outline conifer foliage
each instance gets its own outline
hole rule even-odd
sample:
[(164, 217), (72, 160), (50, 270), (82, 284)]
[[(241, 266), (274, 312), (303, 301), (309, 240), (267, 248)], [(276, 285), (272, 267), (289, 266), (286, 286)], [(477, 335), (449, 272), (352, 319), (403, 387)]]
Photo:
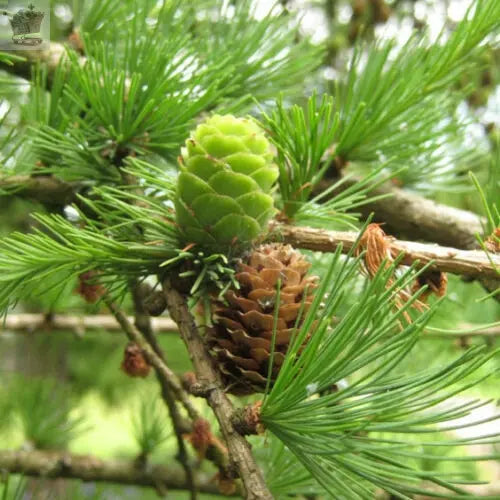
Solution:
[[(209, 0), (85, 1), (73, 10), (75, 18), (66, 46), (52, 41), (50, 53), (0, 54), (0, 67), (5, 70), (0, 123), (0, 203), (5, 211), (31, 212), (26, 220), (0, 219), (0, 310), (7, 319), (34, 308), (45, 314), (41, 330), (55, 328), (54, 313), (110, 313), (123, 332), (118, 351), (102, 337), (82, 335), (64, 343), (64, 362), (44, 358), (58, 342), (45, 330), (41, 360), (25, 374), (0, 373), (0, 435), (21, 436), (30, 445), (18, 450), (0, 444), (0, 468), (11, 474), (1, 491), (4, 498), (21, 498), (25, 484), (16, 474), (134, 484), (138, 486), (186, 490), (193, 500), (206, 493), (261, 499), (296, 497), (347, 499), (477, 498), (474, 488), (484, 474), (473, 469), (476, 462), (496, 461), (500, 432), (476, 430), (477, 423), (497, 422), (497, 415), (475, 416), (492, 405), (485, 394), (497, 379), (498, 352), (491, 342), (450, 349), (450, 337), (465, 337), (450, 311), (468, 322), (466, 300), (477, 321), (470, 332), (498, 331), (499, 253), (499, 143), (493, 132), (478, 145), (464, 139), (481, 117), (471, 109), (464, 120), (463, 104), (475, 87), (461, 85), (463, 72), (481, 72), (485, 54), (499, 52), (494, 34), (500, 27), (500, 1), (473, 0), (463, 19), (431, 41), (426, 32), (415, 32), (408, 41), (370, 39), (369, 30), (332, 62), (334, 36), (320, 44), (307, 36), (295, 3)], [(69, 454), (72, 444), (89, 431), (86, 397), (97, 394), (109, 404), (131, 412), (131, 440), (139, 451), (135, 461), (109, 461)], [(466, 216), (485, 227), (474, 248), (443, 249), (414, 239), (398, 200), (405, 193), (416, 198), (422, 219), (434, 217), (434, 231)], [(307, 10), (323, 8), (329, 30), (343, 30), (334, 2), (308, 2)], [(459, 205), (466, 197), (473, 209), (487, 217), (442, 205), (438, 218), (422, 195)], [(175, 333), (157, 335), (151, 316), (163, 316)], [(383, 204), (387, 216), (385, 232), (373, 222)], [(86, 491), (67, 488), (66, 496), (91, 498)], [(31, 67), (28, 90), (18, 80)], [(139, 391), (141, 404), (122, 404)], [(353, 19), (360, 16), (358, 1), (353, 3)], [(334, 85), (325, 66), (334, 64)]]

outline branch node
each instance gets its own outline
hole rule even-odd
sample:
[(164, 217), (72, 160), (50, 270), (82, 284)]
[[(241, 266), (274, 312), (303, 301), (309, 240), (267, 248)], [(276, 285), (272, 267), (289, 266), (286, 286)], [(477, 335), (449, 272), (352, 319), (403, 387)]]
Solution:
[(264, 433), (265, 428), (260, 419), (262, 401), (259, 401), (253, 404), (248, 405), (235, 411), (232, 418), (233, 425), (236, 431), (242, 435), (259, 435)]

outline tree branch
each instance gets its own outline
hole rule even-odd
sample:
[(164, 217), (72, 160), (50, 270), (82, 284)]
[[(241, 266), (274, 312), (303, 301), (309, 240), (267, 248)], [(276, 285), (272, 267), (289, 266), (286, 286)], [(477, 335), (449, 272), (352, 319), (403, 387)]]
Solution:
[[(170, 468), (158, 465), (150, 465), (144, 468), (140, 467), (134, 462), (115, 460), (104, 460), (91, 456), (73, 455), (66, 452), (40, 451), (18, 451), (2, 450), (0, 454), (0, 469), (12, 473), (17, 473), (33, 477), (78, 479), (90, 482), (104, 482), (153, 487), (159, 490), (169, 489), (178, 490), (186, 490), (188, 487), (182, 470)], [(196, 484), (198, 491), (215, 494), (219, 493), (216, 484), (204, 477), (197, 477)]]
[[(389, 221), (391, 226), (403, 231), (407, 230), (416, 238), (428, 239), (444, 245), (452, 243), (455, 248), (446, 248), (407, 241), (395, 241), (393, 246), (396, 251), (402, 251), (407, 255), (406, 260), (410, 262), (418, 258), (424, 266), (430, 259), (436, 259), (435, 267), (445, 271), (471, 277), (499, 278), (483, 251), (465, 252), (459, 249), (477, 249), (476, 233), (482, 231), (481, 218), (470, 212), (442, 205), (397, 188), (389, 188), (385, 186), (377, 188), (373, 194), (377, 194), (390, 192), (395, 196), (366, 205), (364, 209), (375, 210), (379, 217)], [(47, 200), (51, 202), (64, 204), (71, 195), (71, 186), (52, 177), (14, 176), (0, 179), (0, 188), (10, 186), (20, 186), (16, 192), (40, 201)], [(341, 241), (347, 250), (355, 239), (355, 233), (343, 232), (333, 232), (322, 241), (318, 231), (314, 234), (309, 234), (307, 228), (303, 228), (301, 233), (297, 227), (292, 235), (290, 226), (274, 224), (275, 229), (281, 227), (285, 240), (297, 246), (310, 249), (324, 251), (330, 251), (336, 247), (328, 238), (333, 235), (335, 241)], [(498, 257), (491, 256), (497, 266)], [(325, 231), (320, 232), (325, 235)]]
[[(411, 239), (419, 239), (461, 249), (475, 249), (478, 245), (475, 234), (482, 233), (482, 218), (471, 212), (440, 204), (399, 188), (385, 184), (371, 191), (371, 196), (386, 195), (390, 193), (390, 197), (369, 202), (359, 208), (363, 215), (368, 215), (374, 211), (376, 221), (386, 222), (391, 232), (411, 235)], [(53, 204), (67, 204), (73, 197), (70, 185), (53, 177), (43, 176), (12, 176), (0, 178), (0, 188), (15, 188), (15, 193), (41, 201)], [(356, 183), (360, 179), (346, 179), (339, 190), (344, 190)], [(319, 194), (330, 186), (330, 182), (324, 181), (317, 186), (315, 193)]]
[(174, 431), (176, 436), (178, 451), (176, 458), (183, 467), (186, 478), (186, 486), (190, 493), (191, 500), (196, 500), (198, 496), (197, 493), (199, 491), (195, 483), (193, 471), (189, 461), (189, 457), (183, 435), (186, 433), (184, 420), (179, 412), (176, 401), (171, 389), (164, 383), (162, 383), (161, 378), (157, 375), (162, 391), (162, 396), (168, 408)]
[[(418, 267), (423, 267), (431, 262), (430, 269), (471, 277), (483, 277), (499, 279), (500, 255), (487, 255), (481, 250), (462, 250), (454, 248), (408, 241), (402, 241), (393, 239), (391, 243), (391, 252), (395, 257), (401, 253), (404, 255), (401, 264), (410, 265), (418, 261)], [(274, 223), (271, 228), (274, 233), (274, 239), (282, 241), (298, 248), (324, 252), (333, 252), (341, 243), (344, 254), (350, 250), (358, 237), (358, 233), (354, 232), (329, 231), (325, 230)]]
[[(193, 472), (189, 461), (189, 457), (183, 435), (190, 431), (191, 427), (191, 422), (186, 422), (179, 412), (173, 392), (166, 380), (155, 370), (158, 381), (161, 387), (162, 397), (168, 409), (173, 428), (176, 436), (178, 451), (176, 458), (182, 466), (184, 470), (191, 500), (197, 500), (197, 490), (195, 485)], [(132, 282), (130, 286), (132, 293), (135, 311), (135, 325), (145, 338), (156, 354), (166, 363), (165, 357), (163, 351), (158, 343), (152, 328), (150, 317), (145, 310), (143, 303), (144, 298), (150, 291), (148, 286), (144, 283)]]
[[(387, 232), (402, 235), (413, 240), (422, 240), (437, 243), (441, 245), (470, 250), (477, 248), (478, 244), (475, 235), (483, 233), (482, 218), (475, 213), (438, 203), (390, 184), (386, 183), (370, 191), (370, 196), (377, 197), (383, 195), (387, 197), (371, 201), (359, 207), (360, 212), (366, 217), (373, 213), (375, 214), (374, 222), (383, 222), (387, 224)], [(359, 182), (359, 178), (353, 177), (345, 179), (338, 192), (345, 190)], [(324, 180), (315, 189), (316, 195), (331, 187), (331, 181)]]
[[(471, 250), (480, 248), (475, 234), (482, 234), (485, 220), (475, 213), (440, 204), (411, 192), (397, 187), (388, 182), (373, 189), (370, 194), (375, 197), (384, 196), (383, 198), (372, 200), (359, 207), (361, 214), (366, 217), (374, 213), (374, 221), (385, 223), (386, 231), (404, 238), (418, 239), (460, 249)], [(479, 280), (482, 286), (490, 293), (495, 292), (498, 288), (498, 280), (481, 276)], [(359, 177), (345, 178), (343, 184), (331, 195), (333, 196), (359, 182)], [(326, 179), (317, 185), (314, 194), (319, 194), (330, 187), (332, 181)], [(491, 296), (500, 302), (500, 294), (496, 293)]]
[[(113, 315), (105, 315), (103, 314), (88, 316), (64, 315), (56, 314), (48, 316), (44, 314), (22, 313), (18, 314), (9, 314), (0, 324), (0, 331), (25, 331), (27, 332), (39, 330), (56, 331), (68, 331), (72, 332), (81, 337), (85, 332), (95, 330), (104, 330), (108, 332), (122, 332), (121, 326)], [(151, 324), (154, 331), (160, 333), (177, 333), (178, 329), (177, 324), (169, 318), (163, 317), (151, 319)], [(126, 320), (131, 323), (135, 320), (129, 315)]]
[(106, 304), (115, 317), (118, 322), (129, 339), (139, 345), (143, 351), (145, 358), (165, 384), (171, 389), (177, 399), (182, 403), (191, 419), (195, 420), (202, 417), (194, 406), (189, 396), (183, 388), (177, 376), (158, 355), (144, 338), (135, 325), (131, 323), (121, 309), (113, 302), (105, 298)]
[(206, 398), (217, 418), (224, 438), (228, 446), (231, 460), (243, 482), (245, 493), (245, 498), (249, 500), (271, 500), (272, 496), (266, 485), (261, 472), (255, 461), (248, 442), (235, 429), (232, 422), (234, 407), (225, 393), (219, 374), (215, 367), (191, 315), (185, 299), (181, 294), (171, 287), (170, 282), (164, 281), (163, 288), (168, 308), (171, 316), (179, 326), (179, 330), (185, 342), (197, 374), (198, 381), (205, 387)]
[[(18, 314), (9, 314), (0, 325), (0, 332), (30, 332), (38, 330), (74, 332), (78, 335), (82, 335), (89, 330), (101, 330), (115, 333), (123, 331), (116, 319), (113, 315), (78, 316), (64, 315), (51, 315), (48, 322), (45, 314), (20, 313)], [(434, 338), (479, 337), (500, 337), (500, 327), (492, 327), (480, 330), (475, 329), (479, 325), (461, 324), (456, 328), (461, 332), (451, 334), (435, 332), (428, 332), (426, 336)], [(165, 317), (160, 318), (151, 318), (152, 327), (156, 333), (178, 334), (178, 326), (172, 319)], [(127, 317), (129, 322), (133, 322), (133, 317)]]
[[(140, 346), (147, 361), (153, 367), (161, 385), (162, 389), (167, 388), (184, 407), (192, 421), (204, 420), (202, 416), (193, 404), (189, 395), (182, 386), (177, 376), (167, 365), (164, 360), (160, 357), (146, 340), (142, 334), (133, 323), (129, 321), (127, 317), (119, 307), (113, 302), (105, 298), (106, 304), (113, 314), (128, 338)], [(208, 450), (207, 457), (215, 463), (220, 470), (226, 471), (228, 467), (227, 458), (218, 447), (213, 446)], [(191, 428), (186, 428), (187, 432)]]
[(53, 177), (43, 175), (39, 176), (19, 175), (10, 176), (0, 177), (0, 191), (5, 190), (10, 192), (15, 195), (21, 195), (26, 198), (35, 200), (48, 205), (53, 205), (64, 206), (75, 200), (74, 187), (70, 184)]

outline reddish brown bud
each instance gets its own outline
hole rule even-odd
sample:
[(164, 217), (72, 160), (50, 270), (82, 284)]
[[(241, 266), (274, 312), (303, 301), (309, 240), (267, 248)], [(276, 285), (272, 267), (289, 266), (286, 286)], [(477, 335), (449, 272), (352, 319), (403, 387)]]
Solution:
[(495, 230), (485, 241), (485, 246), (487, 250), (493, 253), (500, 253), (500, 227), (499, 227), (495, 229)]
[(218, 472), (214, 478), (220, 493), (224, 495), (231, 496), (235, 494), (237, 490), (236, 482), (233, 478), (229, 478), (225, 476), (222, 472)]
[[(368, 225), (359, 242), (358, 254), (365, 249), (364, 262), (364, 268), (371, 279), (376, 275), (380, 268), (389, 269), (397, 256), (391, 248), (391, 237), (387, 235), (381, 228), (379, 224), (373, 223)], [(411, 297), (410, 293), (405, 289), (399, 289), (393, 298), (396, 308), (401, 309), (404, 305)], [(412, 308), (422, 311), (426, 305), (422, 302), (417, 300), (412, 303)], [(394, 277), (390, 276), (387, 281), (387, 288), (391, 287), (395, 281)], [(412, 321), (411, 317), (406, 310), (403, 314), (408, 323)]]
[(209, 422), (203, 419), (194, 420), (192, 432), (188, 435), (188, 439), (191, 443), (193, 447), (198, 453), (201, 458), (205, 457), (207, 450), (211, 443), (212, 435)]
[(143, 353), (141, 349), (137, 344), (133, 343), (129, 343), (125, 349), (124, 354), (124, 358), (121, 365), (122, 370), (128, 375), (132, 377), (140, 377), (145, 378), (149, 373), (151, 368), (144, 357)]
[(384, 261), (385, 259), (385, 266), (386, 268), (390, 266), (392, 259), (390, 248), (390, 240), (382, 229), (379, 224), (373, 223), (368, 225), (360, 240), (360, 249), (357, 251), (366, 250), (365, 257), (364, 257), (366, 272), (372, 277), (376, 274)]
[(94, 271), (88, 271), (79, 275), (79, 281), (78, 285), (75, 290), (75, 293), (79, 294), (87, 303), (95, 303), (104, 295), (106, 290), (103, 286), (96, 282), (97, 273)]
[(186, 435), (185, 437), (197, 452), (200, 459), (206, 458), (205, 457), (209, 448), (213, 446), (219, 449), (223, 454), (227, 454), (227, 449), (217, 437), (212, 434), (209, 422), (203, 419), (198, 419), (193, 422), (192, 432)]
[(191, 392), (191, 387), (195, 385), (197, 382), (197, 377), (195, 373), (191, 371), (190, 372), (186, 372), (182, 375), (181, 382), (183, 386), (186, 391)]
[(83, 53), (84, 49), (84, 45), (81, 36), (79, 29), (74, 29), (76, 30), (72, 31), (68, 37), (68, 40), (74, 49), (81, 53)]

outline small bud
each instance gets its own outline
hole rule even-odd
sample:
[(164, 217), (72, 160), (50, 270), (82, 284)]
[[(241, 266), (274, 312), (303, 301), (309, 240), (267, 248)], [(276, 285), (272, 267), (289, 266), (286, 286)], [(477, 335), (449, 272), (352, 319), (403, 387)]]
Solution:
[(216, 447), (222, 454), (227, 455), (227, 449), (224, 445), (211, 431), (210, 424), (207, 420), (202, 419), (198, 419), (193, 422), (192, 432), (184, 436), (191, 444), (196, 451), (200, 459), (204, 459), (210, 447)]
[[(355, 249), (358, 256), (364, 249), (364, 269), (366, 273), (370, 278), (374, 278), (382, 267), (384, 269), (389, 269), (394, 261), (396, 255), (391, 246), (391, 237), (387, 235), (377, 223), (373, 223), (368, 225), (359, 242), (359, 248)], [(411, 297), (407, 289), (398, 289), (393, 299), (396, 308), (402, 309), (404, 305)], [(420, 312), (424, 310), (425, 305), (421, 300), (412, 301), (412, 308)], [(387, 288), (393, 286), (395, 282), (394, 276), (390, 276), (387, 280)], [(406, 310), (403, 315), (407, 322), (411, 324), (412, 318)]]
[(493, 233), (485, 240), (485, 246), (487, 250), (493, 253), (500, 253), (500, 227), (497, 227)]
[(222, 472), (218, 472), (215, 477), (215, 481), (217, 485), (219, 491), (222, 495), (231, 496), (235, 494), (237, 490), (235, 479), (226, 477)]
[(212, 440), (212, 435), (209, 422), (203, 419), (198, 419), (193, 422), (193, 428), (191, 433), (187, 435), (187, 438), (200, 457), (200, 458), (204, 458), (208, 449), (211, 444)]
[(389, 239), (378, 223), (373, 223), (368, 225), (360, 240), (359, 245), (358, 254), (362, 249), (366, 251), (364, 258), (365, 269), (370, 277), (374, 277), (382, 265), (386, 268), (390, 267), (392, 259), (390, 248), (390, 243)]
[(184, 388), (187, 392), (191, 392), (191, 387), (197, 383), (197, 378), (195, 373), (191, 371), (192, 372), (187, 372), (182, 375), (181, 382)]
[(78, 285), (75, 290), (75, 293), (79, 294), (86, 302), (91, 304), (95, 303), (104, 295), (106, 291), (104, 287), (96, 281), (97, 275), (96, 271), (88, 271), (79, 275), (79, 281)]
[(125, 349), (124, 354), (124, 358), (121, 365), (122, 370), (128, 375), (132, 377), (140, 377), (145, 378), (149, 373), (151, 368), (150, 366), (144, 357), (142, 350), (137, 344), (133, 343), (129, 343)]

